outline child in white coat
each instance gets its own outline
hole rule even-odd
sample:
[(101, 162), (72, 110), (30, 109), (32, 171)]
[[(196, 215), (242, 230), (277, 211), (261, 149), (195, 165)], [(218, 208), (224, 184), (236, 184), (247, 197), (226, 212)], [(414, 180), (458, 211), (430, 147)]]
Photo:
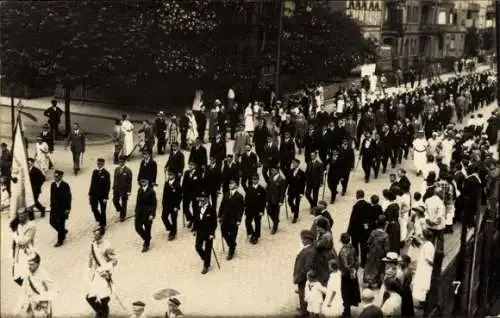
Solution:
[(310, 270), (307, 274), (307, 281), (305, 289), (305, 296), (304, 298), (307, 303), (307, 310), (313, 318), (320, 318), (321, 311), (323, 304), (324, 297), (327, 291), (327, 290), (317, 279), (316, 274), (314, 270)]

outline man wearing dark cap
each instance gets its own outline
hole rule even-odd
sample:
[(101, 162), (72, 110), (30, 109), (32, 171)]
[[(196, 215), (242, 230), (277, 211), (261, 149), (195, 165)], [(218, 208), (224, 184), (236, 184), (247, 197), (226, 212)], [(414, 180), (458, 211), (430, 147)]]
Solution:
[(132, 187), (132, 180), (133, 176), (132, 172), (126, 165), (126, 159), (124, 155), (119, 158), (119, 166), (115, 168), (114, 174), (113, 191), (113, 203), (115, 207), (116, 211), (120, 213), (120, 222), (124, 221), (126, 217), (128, 199), (130, 195)]
[(71, 210), (72, 196), (70, 186), (65, 182), (62, 179), (64, 173), (60, 170), (55, 170), (54, 175), (54, 181), (51, 185), (50, 196), (50, 206), (51, 210), (49, 224), (58, 232), (57, 242), (54, 247), (62, 246), (68, 232), (65, 227), (65, 224)]
[(182, 191), (180, 182), (173, 171), (168, 171), (168, 180), (165, 182), (164, 186), (162, 202), (162, 220), (164, 225), (166, 229), (169, 233), (168, 238), (169, 241), (175, 239), (177, 232), (177, 219), (178, 213), (180, 209), (180, 205), (182, 200)]
[(163, 154), (165, 153), (166, 143), (166, 134), (167, 126), (165, 118), (165, 115), (163, 111), (160, 111), (155, 119), (153, 129), (157, 139), (158, 139), (157, 148), (158, 154)]
[(81, 131), (79, 123), (73, 123), (73, 131), (69, 133), (67, 143), (65, 149), (69, 146), (73, 156), (73, 162), (74, 166), (73, 168), (75, 175), (80, 171), (80, 163), (82, 155), (85, 151), (86, 143), (86, 138), (82, 131)]
[(47, 108), (44, 112), (44, 116), (48, 117), (48, 123), (50, 127), (50, 130), (55, 139), (59, 136), (58, 127), (60, 123), (60, 119), (63, 113), (63, 111), (58, 107), (57, 106), (57, 100), (53, 99), (52, 101), (51, 99), (51, 107)]
[(148, 316), (144, 313), (145, 311), (146, 304), (144, 302), (140, 301), (136, 301), (132, 303), (133, 308), (132, 309), (133, 312), (131, 316), (130, 314), (130, 318), (144, 318)]
[[(188, 223), (187, 226), (188, 228), (192, 228), (193, 224), (193, 215), (196, 209), (196, 200), (199, 195), (201, 191), (200, 172), (197, 168), (196, 163), (192, 162), (189, 162), (189, 170), (184, 172), (184, 176), (182, 182), (182, 190), (183, 194), (182, 198), (183, 202), (183, 213)], [(190, 210), (192, 206), (192, 213)]]
[(305, 195), (309, 203), (311, 208), (313, 208), (317, 205), (319, 193), (320, 188), (323, 183), (324, 175), (324, 165), (319, 158), (317, 150), (311, 153), (311, 160), (307, 164), (306, 173), (306, 186)]
[(279, 220), (280, 208), (283, 203), (285, 198), (286, 184), (285, 179), (281, 176), (277, 167), (272, 167), (268, 182), (267, 193), (267, 212), (273, 223), (271, 233), (273, 235), (277, 232), (278, 228)]
[(148, 251), (150, 247), (151, 235), (151, 229), (153, 220), (156, 214), (157, 200), (155, 191), (149, 183), (149, 179), (143, 178), (139, 180), (140, 186), (138, 190), (135, 212), (135, 230), (144, 241), (142, 251), (143, 253)]
[(157, 171), (157, 163), (152, 159), (150, 150), (147, 149), (143, 151), (143, 158), (140, 163), (140, 166), (137, 180), (138, 180), (139, 183), (141, 179), (145, 179), (148, 180), (150, 186), (152, 186), (156, 185)]
[(210, 268), (211, 262), (211, 258), (213, 247), (213, 240), (215, 237), (215, 231), (217, 227), (217, 215), (214, 207), (211, 206), (208, 202), (208, 197), (205, 193), (201, 193), (198, 197), (198, 202), (199, 208), (193, 217), (195, 221), (194, 223), (193, 230), (196, 233), (195, 248), (203, 263), (203, 267), (202, 274), (206, 274)]
[(42, 126), (42, 131), (39, 135), (39, 137), (41, 137), (43, 142), (47, 143), (48, 147), (50, 153), (52, 153), (54, 149), (54, 137), (51, 131), (50, 132), (50, 128), (49, 124), (44, 124), (43, 128)]
[(355, 168), (355, 154), (353, 149), (352, 144), (348, 139), (343, 139), (341, 147), (339, 151), (338, 160), (343, 168), (341, 176), (341, 182), (342, 190), (341, 195), (344, 196), (346, 192), (350, 176), (351, 171)]
[(168, 310), (166, 313), (166, 318), (182, 318), (184, 317), (182, 313), (179, 308), (179, 307), (181, 304), (181, 302), (176, 298), (170, 298), (168, 302)]
[(195, 144), (191, 149), (190, 155), (189, 158), (189, 162), (194, 162), (196, 163), (198, 167), (206, 166), (208, 162), (208, 153), (202, 142), (202, 140), (199, 136), (196, 140)]
[(245, 211), (246, 215), (245, 222), (247, 234), (249, 242), (253, 244), (257, 244), (261, 234), (261, 219), (264, 214), (266, 203), (266, 192), (263, 186), (259, 184), (259, 174), (253, 174), (251, 181), (251, 185), (246, 189), (245, 202)]
[(291, 211), (293, 215), (292, 223), (296, 223), (299, 213), (300, 207), (300, 203), (301, 199), (304, 194), (305, 187), (306, 181), (305, 173), (299, 168), (300, 164), (300, 160), (294, 158), (291, 164), (291, 168), (289, 172), (287, 180), (288, 186), (288, 203), (290, 206)]
[(256, 153), (252, 151), (252, 145), (248, 143), (245, 147), (245, 152), (241, 155), (240, 159), (241, 179), (241, 184), (245, 191), (250, 187), (252, 183), (251, 180), (253, 176), (257, 173), (258, 167), (259, 162)]
[(280, 145), (280, 166), (285, 175), (288, 175), (290, 171), (292, 162), (296, 154), (295, 145), (294, 141), (292, 140), (290, 132), (285, 132), (284, 137)]
[(205, 169), (205, 176), (203, 180), (204, 182), (203, 191), (209, 195), (212, 206), (217, 206), (217, 199), (221, 186), (222, 179), (221, 178), (221, 171), (219, 166), (215, 157), (211, 157), (209, 165)]
[(245, 204), (243, 196), (237, 191), (237, 184), (236, 180), (230, 180), (229, 185), (229, 191), (224, 194), (219, 210), (218, 218), (220, 223), (222, 236), (226, 242), (229, 248), (227, 260), (231, 260), (234, 256), (239, 225), (240, 225), (244, 209)]
[(106, 226), (106, 208), (111, 184), (110, 179), (110, 175), (108, 171), (104, 168), (105, 162), (104, 158), (97, 158), (97, 168), (93, 171), (88, 195), (89, 197), (90, 205), (96, 221), (101, 226), (101, 230), (104, 234)]
[(293, 273), (293, 283), (297, 285), (297, 289), (298, 293), (300, 308), (299, 308), (301, 316), (305, 317), (308, 315), (307, 308), (307, 303), (304, 298), (305, 294), (305, 287), (307, 280), (307, 272), (314, 269), (314, 262), (316, 255), (316, 249), (314, 245), (315, 236), (313, 232), (309, 230), (304, 230), (300, 233), (300, 237), (302, 242), (302, 248), (298, 254), (295, 261)]

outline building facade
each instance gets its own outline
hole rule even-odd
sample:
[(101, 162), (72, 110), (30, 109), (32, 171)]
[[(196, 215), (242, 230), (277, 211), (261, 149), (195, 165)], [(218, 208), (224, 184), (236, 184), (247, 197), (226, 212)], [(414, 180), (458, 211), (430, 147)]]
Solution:
[(340, 0), (338, 1), (329, 1), (328, 6), (333, 10), (338, 10), (344, 12), (358, 22), (361, 27), (364, 37), (371, 39), (377, 44), (380, 45), (382, 38), (382, 26), (385, 7), (385, 0), (363, 0), (359, 1), (347, 0)]
[(448, 58), (459, 58), (463, 56), (466, 28), (458, 19), (460, 8), (457, 4), (460, 0), (387, 0), (382, 31), (382, 44), (392, 47), (393, 67), (404, 69), (412, 67), (420, 67), (426, 64)]

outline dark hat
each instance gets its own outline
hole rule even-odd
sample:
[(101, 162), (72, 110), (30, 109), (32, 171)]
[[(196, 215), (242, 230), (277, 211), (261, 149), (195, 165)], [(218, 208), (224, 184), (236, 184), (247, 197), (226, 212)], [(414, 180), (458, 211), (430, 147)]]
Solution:
[(237, 180), (232, 178), (232, 179), (229, 180), (229, 183), (235, 183), (236, 185), (237, 181)]
[(313, 232), (310, 230), (304, 230), (300, 232), (300, 237), (305, 240), (309, 240), (314, 241), (315, 237), (314, 232)]
[(227, 154), (227, 156), (225, 157), (229, 158), (233, 158), (233, 154)]
[(145, 303), (141, 301), (136, 301), (131, 304), (134, 306), (136, 306), (145, 307)]
[(203, 191), (199, 193), (198, 198), (208, 198), (208, 194), (205, 192)]
[(54, 174), (58, 176), (63, 176), (64, 174), (64, 172), (60, 170), (56, 170), (55, 169)]
[(98, 158), (97, 161), (97, 162), (104, 163), (105, 161), (106, 160), (102, 158)]
[(180, 306), (181, 304), (181, 302), (176, 298), (171, 298), (170, 297), (169, 302), (177, 306)]
[(292, 161), (297, 164), (300, 164), (302, 162), (298, 159), (296, 158), (295, 157)]
[(139, 182), (148, 181), (149, 183), (149, 179), (142, 177), (139, 179)]
[(47, 123), (46, 122), (43, 126), (43, 128), (47, 128), (46, 129), (50, 128), (49, 124)]

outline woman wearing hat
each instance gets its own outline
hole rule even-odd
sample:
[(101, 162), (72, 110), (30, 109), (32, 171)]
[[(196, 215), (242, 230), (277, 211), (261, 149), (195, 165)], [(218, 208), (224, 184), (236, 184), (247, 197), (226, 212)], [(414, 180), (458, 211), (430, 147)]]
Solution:
[(43, 173), (45, 175), (48, 173), (51, 160), (50, 159), (50, 154), (48, 145), (43, 141), (42, 137), (39, 136), (35, 139), (37, 140), (36, 147), (35, 160), (36, 164)]
[(168, 310), (165, 314), (165, 318), (182, 318), (184, 317), (182, 312), (180, 311), (179, 307), (181, 304), (181, 302), (176, 298), (169, 298), (168, 303)]

